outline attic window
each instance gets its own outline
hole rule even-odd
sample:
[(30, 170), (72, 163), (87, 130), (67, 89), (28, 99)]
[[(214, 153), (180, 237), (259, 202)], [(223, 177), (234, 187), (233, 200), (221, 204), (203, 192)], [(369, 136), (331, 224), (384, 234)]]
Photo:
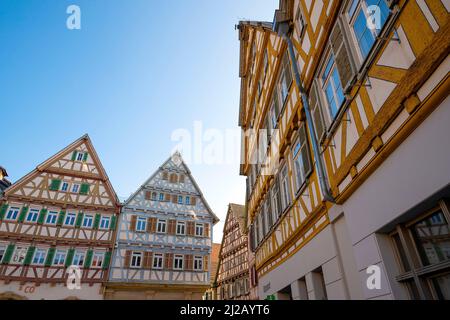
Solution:
[(88, 152), (83, 152), (78, 150), (74, 150), (76, 151), (73, 151), (71, 160), (74, 161), (86, 162), (88, 158)]

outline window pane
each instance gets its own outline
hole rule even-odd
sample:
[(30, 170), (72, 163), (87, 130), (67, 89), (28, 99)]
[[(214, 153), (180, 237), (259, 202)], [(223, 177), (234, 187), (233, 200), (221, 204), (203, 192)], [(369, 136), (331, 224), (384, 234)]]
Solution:
[(435, 290), (439, 300), (450, 300), (450, 273), (449, 273), (436, 277), (432, 279), (432, 284)]
[(426, 265), (433, 264), (450, 259), (450, 231), (449, 226), (442, 212), (438, 211), (432, 215), (421, 221), (420, 221), (411, 227), (423, 264)]
[(408, 271), (410, 270), (410, 266), (406, 256), (406, 254), (401, 242), (400, 238), (398, 234), (396, 234), (392, 236), (399, 255), (404, 271)]

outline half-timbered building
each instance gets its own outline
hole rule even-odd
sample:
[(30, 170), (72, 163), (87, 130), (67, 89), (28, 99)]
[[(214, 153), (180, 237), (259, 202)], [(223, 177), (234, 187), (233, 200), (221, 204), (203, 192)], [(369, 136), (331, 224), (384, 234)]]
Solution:
[(244, 130), (240, 174), (247, 176), (247, 206), (251, 245), (255, 258), (254, 265), (250, 260), (250, 270), (256, 269), (259, 298), (294, 299), (450, 299), (449, 238), (450, 152), (448, 146), (450, 110), (449, 91), (450, 3), (444, 0), (280, 0), (273, 22), (243, 21), (239, 22), (241, 94), (239, 124)]
[(105, 299), (202, 299), (203, 294), (209, 286), (211, 269), (210, 258), (214, 224), (219, 221), (210, 208), (187, 166), (177, 152), (161, 165), (155, 173), (134, 193), (124, 203), (118, 229), (115, 252), (113, 257), (109, 280), (105, 294)]
[(115, 238), (115, 228), (120, 209), (119, 201), (89, 137), (85, 135), (68, 146), (38, 166), (31, 172), (6, 189), (0, 203), (0, 298), (53, 299), (103, 299), (102, 285), (107, 279), (108, 269)]
[(229, 204), (223, 232), (223, 237), (219, 254), (219, 261), (214, 286), (216, 290), (216, 296), (218, 300), (249, 300), (250, 296), (250, 286), (248, 256), (248, 241), (246, 229), (246, 218), (244, 206), (236, 204)]

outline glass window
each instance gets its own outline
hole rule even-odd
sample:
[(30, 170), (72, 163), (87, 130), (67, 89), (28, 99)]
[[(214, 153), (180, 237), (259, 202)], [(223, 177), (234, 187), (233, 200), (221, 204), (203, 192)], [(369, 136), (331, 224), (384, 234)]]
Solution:
[(4, 245), (0, 245), (0, 263), (1, 263), (6, 250), (6, 247)]
[(145, 217), (139, 217), (137, 218), (136, 229), (134, 230), (142, 232), (146, 230), (146, 226), (147, 220)]
[(82, 161), (83, 159), (83, 155), (85, 155), (81, 152), (77, 152), (77, 155), (76, 160), (78, 161)]
[(160, 233), (165, 233), (166, 231), (166, 220), (160, 219), (158, 219), (157, 224), (157, 232)]
[(64, 224), (68, 226), (73, 226), (75, 224), (76, 214), (74, 213), (67, 213)]
[(160, 193), (159, 196), (159, 201), (164, 201), (164, 193)]
[(12, 257), (11, 262), (15, 264), (22, 264), (25, 258), (28, 248), (26, 247), (19, 246), (17, 247), (16, 247)]
[(201, 256), (195, 256), (194, 259), (194, 270), (203, 270), (203, 257)]
[(163, 265), (163, 255), (161, 254), (154, 254), (153, 261), (153, 268), (156, 269), (162, 269)]
[(336, 117), (339, 109), (344, 101), (344, 95), (339, 75), (334, 59), (333, 55), (330, 55), (329, 59), (322, 75), (323, 88), (326, 98), (328, 105), (329, 110), (332, 120)]
[(185, 233), (185, 222), (177, 222), (177, 224), (176, 233), (180, 235), (184, 235)]
[(36, 249), (35, 254), (34, 252), (33, 262), (31, 263), (38, 265), (43, 265), (45, 261), (46, 255), (47, 250), (45, 249)]
[(54, 257), (53, 261), (53, 265), (60, 266), (64, 265), (65, 260), (66, 256), (66, 251), (64, 250), (57, 250)]
[(183, 204), (183, 196), (178, 196), (178, 204)]
[(202, 224), (198, 224), (198, 222), (195, 226), (195, 235), (198, 236), (203, 236), (204, 225)]
[(183, 265), (184, 259), (183, 255), (175, 255), (174, 262), (174, 269), (180, 270), (183, 269)]
[(442, 211), (438, 211), (430, 216), (418, 222), (411, 227), (412, 232), (423, 263), (425, 265), (435, 264), (450, 259), (450, 232), (449, 225), (446, 220)]
[(102, 216), (101, 219), (100, 224), (100, 228), (103, 229), (108, 229), (110, 225), (110, 217)]
[(157, 197), (157, 193), (156, 192), (152, 192), (151, 196), (151, 200), (156, 201)]
[(94, 252), (92, 262), (92, 267), (102, 267), (103, 262), (104, 258), (104, 252)]
[(292, 151), (296, 179), (297, 191), (302, 187), (306, 180), (307, 176), (311, 172), (310, 156), (308, 146), (306, 139), (305, 127), (301, 126), (299, 130), (299, 137), (294, 145), (293, 153)]
[(30, 209), (30, 210), (27, 216), (26, 221), (29, 222), (36, 222), (38, 218), (39, 212), (39, 210), (37, 209)]
[(10, 207), (7, 213), (6, 218), (8, 220), (16, 220), (18, 216), (19, 210), (21, 210), (17, 207)]
[(69, 188), (69, 183), (65, 182), (63, 182), (61, 186), (61, 191), (63, 192), (67, 192)]
[(74, 253), (73, 262), (72, 260), (72, 265), (79, 266), (83, 266), (84, 264), (84, 262), (85, 252), (79, 251), (78, 250)]
[(91, 215), (85, 215), (83, 219), (83, 222), (82, 226), (86, 228), (91, 228), (93, 223), (93, 216)]
[(282, 211), (284, 211), (290, 204), (291, 199), (290, 192), (288, 174), (288, 170), (286, 165), (282, 168), (281, 173), (281, 178), (280, 176), (281, 185), (282, 205)]
[(138, 268), (142, 267), (141, 266), (142, 260), (142, 253), (140, 252), (133, 252), (132, 254), (131, 263), (131, 267)]
[(58, 213), (54, 211), (49, 211), (46, 217), (46, 224), (56, 224)]
[(186, 196), (185, 199), (185, 203), (186, 205), (190, 205), (191, 204), (190, 197), (191, 196)]
[(78, 193), (79, 191), (80, 185), (78, 184), (73, 184), (72, 189), (72, 193)]

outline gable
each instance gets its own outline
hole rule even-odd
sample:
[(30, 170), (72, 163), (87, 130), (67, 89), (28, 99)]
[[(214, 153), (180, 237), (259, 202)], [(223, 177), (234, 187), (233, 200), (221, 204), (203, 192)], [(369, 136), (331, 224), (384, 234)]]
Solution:
[(113, 208), (118, 206), (119, 202), (92, 144), (88, 136), (85, 135), (50, 158), (41, 164), (34, 170), (11, 186), (4, 194), (8, 197), (17, 197), (35, 200), (49, 201), (60, 204), (78, 204)]
[[(160, 211), (169, 211), (190, 212), (195, 215), (205, 215), (211, 217), (215, 225), (219, 220), (216, 215), (212, 212), (201, 191), (183, 160), (179, 154), (174, 154), (160, 166), (156, 172), (134, 193), (130, 197), (125, 203), (126, 206), (131, 206), (137, 209)], [(183, 197), (180, 204), (179, 201), (179, 196)]]

